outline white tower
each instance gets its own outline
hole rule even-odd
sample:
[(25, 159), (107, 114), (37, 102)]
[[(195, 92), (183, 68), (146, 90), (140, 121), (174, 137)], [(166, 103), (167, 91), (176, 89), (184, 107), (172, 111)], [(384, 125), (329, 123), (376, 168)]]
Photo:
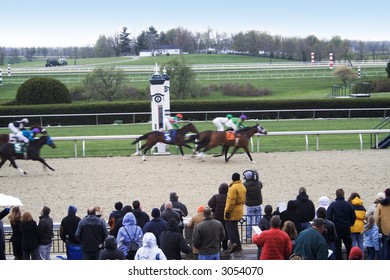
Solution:
[[(159, 74), (159, 69), (156, 62), (155, 73), (151, 76), (150, 81), (151, 108), (152, 118), (152, 131), (160, 130), (164, 129), (164, 119), (167, 110), (169, 116), (170, 105), (169, 104), (169, 89), (166, 93), (164, 86), (166, 80), (163, 75)], [(162, 143), (158, 143), (156, 146), (158, 152), (153, 154), (168, 154), (166, 151), (166, 145)], [(168, 105), (167, 104), (168, 99)], [(168, 109), (166, 107), (168, 106)]]

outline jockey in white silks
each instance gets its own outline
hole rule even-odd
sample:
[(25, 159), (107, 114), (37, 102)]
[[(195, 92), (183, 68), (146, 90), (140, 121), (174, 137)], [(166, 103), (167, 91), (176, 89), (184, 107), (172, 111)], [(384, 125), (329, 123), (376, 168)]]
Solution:
[(226, 117), (217, 117), (213, 119), (213, 123), (216, 127), (218, 132), (219, 131), (224, 131), (227, 123), (233, 116), (231, 114), (227, 114)]

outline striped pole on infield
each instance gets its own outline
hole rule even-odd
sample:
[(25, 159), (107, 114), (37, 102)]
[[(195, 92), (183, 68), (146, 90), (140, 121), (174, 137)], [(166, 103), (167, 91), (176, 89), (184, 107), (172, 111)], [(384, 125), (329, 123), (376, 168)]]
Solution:
[(329, 66), (332, 71), (333, 68), (333, 53), (329, 53)]

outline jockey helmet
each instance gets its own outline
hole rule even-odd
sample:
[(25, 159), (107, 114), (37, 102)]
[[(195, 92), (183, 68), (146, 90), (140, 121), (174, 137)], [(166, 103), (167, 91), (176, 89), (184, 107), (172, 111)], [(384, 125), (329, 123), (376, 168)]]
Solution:
[(240, 119), (244, 119), (243, 120), (247, 119), (247, 116), (243, 114), (240, 116)]
[(233, 118), (232, 114), (228, 114), (227, 113), (226, 118), (230, 119)]
[(183, 119), (183, 115), (179, 113), (180, 114), (176, 114), (176, 117), (182, 119)]
[(20, 121), (24, 123), (29, 123), (29, 120), (26, 118), (24, 118)]
[(39, 132), (41, 131), (37, 128), (35, 128), (31, 131), (35, 134), (41, 133)]

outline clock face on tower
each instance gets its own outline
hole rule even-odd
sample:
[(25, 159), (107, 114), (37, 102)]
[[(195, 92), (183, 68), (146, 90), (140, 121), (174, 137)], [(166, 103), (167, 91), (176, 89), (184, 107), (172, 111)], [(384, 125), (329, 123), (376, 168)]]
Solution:
[(161, 103), (163, 101), (164, 95), (160, 93), (157, 93), (152, 95), (151, 94), (152, 100), (153, 101), (156, 103)]

